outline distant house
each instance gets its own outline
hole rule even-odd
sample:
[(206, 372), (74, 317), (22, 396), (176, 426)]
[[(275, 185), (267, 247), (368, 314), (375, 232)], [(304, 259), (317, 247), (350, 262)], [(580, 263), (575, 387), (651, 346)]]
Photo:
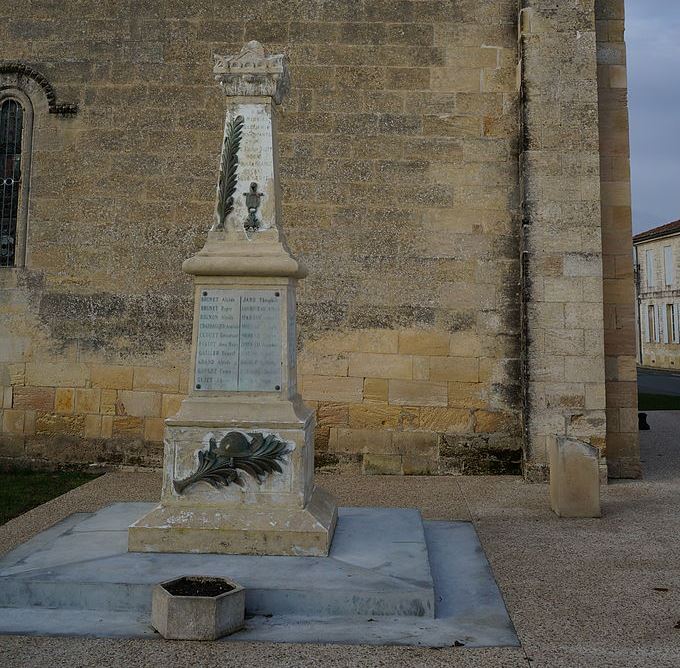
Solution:
[(636, 275), (638, 354), (638, 362), (643, 365), (669, 369), (680, 368), (680, 266), (677, 262), (680, 258), (680, 219), (641, 233), (633, 237)]

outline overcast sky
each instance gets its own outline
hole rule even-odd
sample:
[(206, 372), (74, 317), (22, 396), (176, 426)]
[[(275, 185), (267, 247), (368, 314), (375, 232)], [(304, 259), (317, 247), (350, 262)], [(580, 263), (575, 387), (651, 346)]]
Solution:
[(633, 209), (633, 225), (635, 233), (672, 221), (680, 219), (680, 0), (626, 0), (626, 38), (627, 46)]

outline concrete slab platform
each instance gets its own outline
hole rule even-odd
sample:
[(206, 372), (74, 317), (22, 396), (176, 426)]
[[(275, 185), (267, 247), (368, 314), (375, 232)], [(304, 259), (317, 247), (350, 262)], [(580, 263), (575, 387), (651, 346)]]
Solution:
[(408, 509), (340, 508), (338, 526), (330, 557), (261, 557), (230, 555), (154, 554), (126, 553), (126, 527), (154, 504), (115, 504), (96, 513), (70, 517), (0, 559), (0, 634), (72, 635), (110, 637), (151, 637), (155, 634), (149, 623), (152, 585), (180, 574), (225, 574), (247, 586), (247, 627), (230, 639), (281, 642), (308, 642), (450, 646), (457, 642), (470, 646), (515, 646), (519, 643), (471, 523), (464, 522), (422, 522), (418, 511)]
[(110, 506), (65, 527), (61, 534), (53, 529), (50, 542), (36, 536), (35, 550), (25, 545), (19, 559), (12, 552), (0, 560), (0, 607), (32, 606), (65, 609), (85, 609), (150, 611), (152, 587), (159, 582), (183, 575), (224, 575), (241, 583), (247, 589), (247, 610), (253, 614), (290, 614), (320, 616), (385, 615), (434, 616), (434, 588), (430, 572), (422, 520), (418, 511), (411, 509), (344, 509), (330, 557), (288, 557), (200, 554), (134, 553), (127, 551), (127, 526), (149, 511), (149, 504), (120, 504)]

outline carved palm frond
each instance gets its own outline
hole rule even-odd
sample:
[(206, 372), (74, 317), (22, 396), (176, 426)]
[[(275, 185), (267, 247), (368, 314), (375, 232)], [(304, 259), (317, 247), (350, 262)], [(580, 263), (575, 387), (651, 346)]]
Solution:
[(213, 437), (209, 439), (209, 450), (198, 452), (198, 466), (196, 471), (185, 479), (172, 481), (175, 490), (179, 495), (189, 486), (198, 482), (206, 482), (217, 489), (232, 483), (244, 486), (244, 482), (237, 470), (250, 474), (260, 485), (269, 474), (276, 472), (282, 473), (280, 462), (285, 461), (285, 457), (290, 451), (290, 444), (280, 440), (272, 433), (265, 437), (260, 433), (250, 433), (251, 440), (250, 445), (241, 432), (230, 432), (223, 437), (218, 445)]
[(198, 468), (193, 474), (181, 480), (177, 480), (173, 481), (173, 485), (176, 492), (180, 494), (188, 487), (196, 482), (205, 481), (217, 489), (221, 486), (227, 486), (232, 482), (241, 485), (243, 484), (234, 468), (232, 464), (231, 458), (225, 458), (218, 456), (215, 451), (216, 447), (215, 438), (209, 439), (209, 447), (208, 451), (198, 451)]
[[(283, 472), (279, 462), (284, 460), (285, 456), (290, 450), (288, 443), (279, 440), (275, 435), (269, 434), (263, 441), (261, 434), (249, 434), (254, 437), (253, 445), (255, 446), (251, 452), (245, 456), (234, 456), (234, 467), (244, 471), (252, 476), (260, 483), (263, 481), (267, 474), (274, 472)], [(261, 441), (259, 444), (254, 436), (259, 436)]]
[(239, 115), (234, 118), (227, 126), (221, 158), (218, 188), (218, 198), (217, 207), (218, 221), (217, 228), (223, 230), (227, 216), (233, 211), (234, 200), (233, 196), (235, 192), (237, 183), (238, 152), (242, 135), (242, 130), (245, 119)]

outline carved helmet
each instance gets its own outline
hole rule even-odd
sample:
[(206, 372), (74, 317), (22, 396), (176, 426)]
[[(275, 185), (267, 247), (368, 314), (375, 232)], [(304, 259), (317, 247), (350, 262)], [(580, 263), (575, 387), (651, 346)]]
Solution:
[(245, 435), (240, 432), (232, 431), (227, 434), (221, 439), (217, 449), (217, 454), (221, 456), (232, 457), (242, 456), (250, 453), (251, 449), (249, 440)]

